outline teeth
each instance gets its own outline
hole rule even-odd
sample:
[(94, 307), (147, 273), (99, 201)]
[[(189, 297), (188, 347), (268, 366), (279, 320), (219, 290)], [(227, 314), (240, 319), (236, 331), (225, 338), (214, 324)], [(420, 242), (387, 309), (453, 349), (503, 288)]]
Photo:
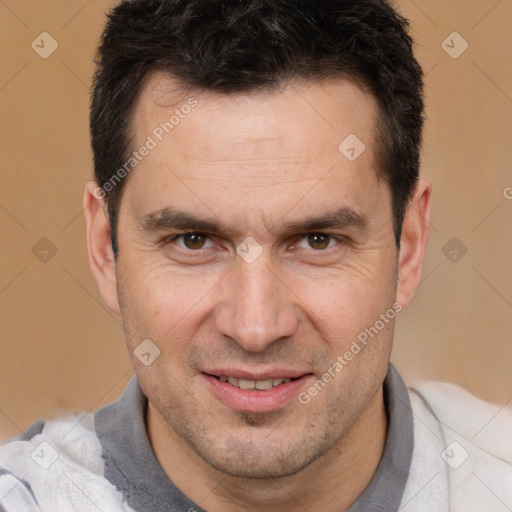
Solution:
[(256, 383), (253, 381), (241, 379), (239, 379), (239, 383), (238, 386), (242, 389), (247, 389), (245, 390), (254, 389)]
[(291, 378), (276, 378), (256, 381), (241, 379), (229, 376), (220, 376), (219, 379), (223, 382), (228, 382), (232, 385), (241, 389), (248, 390), (267, 390), (285, 383), (285, 384), (291, 381)]
[(232, 377), (228, 377), (228, 382), (234, 386), (239, 387), (239, 379), (237, 378)]
[(269, 379), (265, 380), (257, 381), (255, 384), (255, 388), (259, 390), (264, 390), (271, 389), (273, 386), (273, 379)]

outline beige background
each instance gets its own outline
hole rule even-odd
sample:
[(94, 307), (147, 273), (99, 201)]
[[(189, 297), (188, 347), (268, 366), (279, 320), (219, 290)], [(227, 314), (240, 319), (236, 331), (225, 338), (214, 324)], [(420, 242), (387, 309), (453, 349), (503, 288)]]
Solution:
[[(81, 205), (83, 186), (92, 173), (88, 133), (88, 96), (93, 67), (92, 60), (107, 9), (116, 3), (106, 0), (0, 0), (0, 67), (1, 156), (0, 219), (3, 244), (0, 256), (0, 390), (0, 437), (15, 435), (39, 417), (53, 415), (58, 408), (93, 410), (117, 397), (132, 373), (119, 322), (104, 307), (88, 270)], [(512, 201), (505, 198), (507, 190), (512, 198), (512, 132), (512, 3), (508, 0), (401, 0), (395, 5), (410, 19), (418, 57), (426, 73), (427, 115), (422, 174), (432, 177), (434, 185), (434, 212), (424, 280), (412, 305), (399, 315), (393, 360), (408, 382), (431, 378), (459, 383), (480, 397), (504, 405), (512, 399), (512, 288), (511, 255)], [(58, 42), (58, 48), (47, 60), (40, 57), (30, 46), (40, 33), (47, 32)], [(455, 30), (470, 44), (457, 60), (447, 55), (441, 44)], [(443, 254), (443, 247), (454, 236), (469, 250), (456, 264)], [(31, 251), (42, 237), (48, 237), (58, 250), (45, 264)], [(451, 38), (446, 43), (459, 50), (461, 40)]]

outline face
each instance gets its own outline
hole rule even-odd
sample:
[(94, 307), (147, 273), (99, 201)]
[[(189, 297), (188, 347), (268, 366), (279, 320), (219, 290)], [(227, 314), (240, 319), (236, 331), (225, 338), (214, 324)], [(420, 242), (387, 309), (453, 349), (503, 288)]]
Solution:
[[(225, 95), (202, 93), (186, 95), (163, 75), (154, 75), (145, 87), (134, 112), (134, 149), (147, 145), (149, 135), (155, 144), (131, 172), (123, 194), (118, 227), (119, 255), (115, 265), (118, 303), (127, 335), (127, 342), (137, 376), (155, 414), (209, 465), (229, 475), (260, 478), (290, 475), (300, 470), (338, 444), (376, 394), (387, 371), (394, 323), (389, 312), (396, 300), (397, 249), (394, 244), (390, 189), (377, 173), (374, 135), (378, 109), (374, 98), (348, 79), (331, 79), (311, 85), (295, 85), (274, 93)], [(147, 338), (161, 353), (146, 367), (133, 352)], [(358, 145), (338, 146), (352, 133), (366, 146), (357, 159)], [(363, 345), (361, 333), (373, 326), (372, 334)], [(171, 127), (161, 128), (175, 114)], [(254, 384), (263, 389), (240, 389)]]

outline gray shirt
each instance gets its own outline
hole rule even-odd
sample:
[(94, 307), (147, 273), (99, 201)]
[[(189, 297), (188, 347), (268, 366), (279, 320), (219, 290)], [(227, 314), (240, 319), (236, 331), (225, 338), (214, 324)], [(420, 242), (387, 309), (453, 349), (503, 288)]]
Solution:
[[(164, 512), (206, 512), (181, 492), (166, 475), (156, 458), (148, 438), (145, 423), (147, 400), (134, 376), (120, 398), (115, 402), (99, 410), (95, 415), (95, 424), (96, 434), (101, 444), (105, 461), (105, 477), (122, 492), (130, 506), (138, 512)], [(386, 413), (388, 420), (388, 429), (384, 452), (373, 478), (363, 493), (347, 512), (359, 512), (398, 511), (408, 478), (413, 450), (413, 424), (410, 400), (405, 384), (391, 364), (383, 386)]]

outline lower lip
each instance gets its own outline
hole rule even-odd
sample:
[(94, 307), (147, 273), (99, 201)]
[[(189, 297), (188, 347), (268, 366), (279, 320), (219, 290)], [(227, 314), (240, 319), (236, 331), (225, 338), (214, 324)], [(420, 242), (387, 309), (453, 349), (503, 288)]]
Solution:
[(250, 413), (269, 412), (282, 407), (293, 398), (306, 383), (313, 378), (313, 375), (309, 374), (267, 390), (244, 390), (222, 381), (208, 374), (201, 373), (206, 383), (216, 396), (226, 405), (235, 410)]

